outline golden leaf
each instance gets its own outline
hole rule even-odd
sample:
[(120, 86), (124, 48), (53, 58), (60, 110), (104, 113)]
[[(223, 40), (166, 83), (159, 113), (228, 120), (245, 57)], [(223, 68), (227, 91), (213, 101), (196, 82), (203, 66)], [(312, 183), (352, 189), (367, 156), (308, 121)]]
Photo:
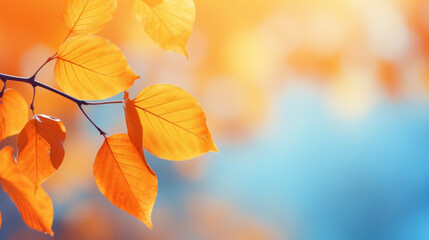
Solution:
[(47, 233), (53, 236), (53, 233), (51, 228), (53, 220), (53, 206), (50, 198), (42, 187), (38, 187), (36, 192), (34, 192), (34, 186), (26, 176), (20, 171), (13, 158), (13, 149), (7, 146), (0, 151), (0, 180), (4, 190), (10, 197), (17, 207), (25, 223), (30, 227), (36, 230)]
[(136, 79), (139, 78), (130, 67), (121, 51), (112, 43), (100, 37), (91, 35), (80, 35), (69, 39), (59, 48), (55, 70), (55, 78), (60, 87), (68, 94), (81, 99), (94, 100), (98, 100), (110, 97), (119, 93), (131, 87)]
[(168, 84), (158, 84), (147, 88), (140, 92), (132, 101), (139, 115), (141, 123), (143, 127), (143, 146), (153, 154), (161, 158), (178, 161), (193, 158), (210, 151), (218, 151), (216, 146), (213, 141), (209, 130), (206, 124), (206, 117), (201, 107), (194, 97), (182, 89)]
[(105, 139), (103, 144), (97, 154), (93, 168), (95, 180), (100, 191), (108, 200), (121, 209), (136, 217), (144, 223), (150, 228), (152, 228), (151, 218), (151, 214), (157, 194), (157, 177), (147, 167), (142, 156), (130, 140), (127, 134), (116, 134)]
[(145, 30), (152, 40), (159, 44), (164, 50), (172, 51), (183, 54), (188, 58), (188, 53), (186, 47), (187, 43), (192, 31), (195, 19), (195, 6), (193, 0), (133, 0), (132, 6), (132, 10), (135, 17), (144, 27)]
[(18, 149), (18, 153), (17, 163), (22, 172), (26, 175), (36, 188), (59, 168), (64, 158), (64, 150), (63, 145), (66, 135), (66, 130), (61, 120), (44, 115), (36, 115), (31, 119), (30, 119), (19, 135), (17, 143)]
[(65, 9), (63, 13), (63, 20), (68, 29), (72, 32), (80, 34), (93, 34), (101, 30), (105, 24), (111, 20), (116, 9), (117, 1), (115, 0), (65, 0)]
[(28, 119), (28, 106), (25, 100), (19, 92), (13, 89), (6, 89), (3, 95), (0, 99), (0, 141), (9, 136), (11, 136), (19, 133), (25, 125)]

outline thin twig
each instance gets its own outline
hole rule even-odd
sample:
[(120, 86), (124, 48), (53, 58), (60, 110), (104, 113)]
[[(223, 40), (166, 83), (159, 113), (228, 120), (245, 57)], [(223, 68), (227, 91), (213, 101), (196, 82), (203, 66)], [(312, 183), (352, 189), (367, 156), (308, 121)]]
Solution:
[(53, 56), (48, 58), (37, 70), (33, 75), (33, 78), (35, 78), (39, 71), (48, 63), (53, 60), (56, 54), (56, 52)]
[(78, 104), (79, 107), (82, 112), (86, 117), (99, 132), (101, 136), (102, 135), (105, 136), (106, 134), (102, 129), (97, 126), (87, 114), (82, 107), (82, 105), (80, 104)]
[(78, 99), (65, 93), (47, 85), (37, 81), (35, 81), (36, 86), (38, 86), (43, 88), (54, 93), (70, 100), (78, 104), (80, 104), (87, 105), (86, 101)]

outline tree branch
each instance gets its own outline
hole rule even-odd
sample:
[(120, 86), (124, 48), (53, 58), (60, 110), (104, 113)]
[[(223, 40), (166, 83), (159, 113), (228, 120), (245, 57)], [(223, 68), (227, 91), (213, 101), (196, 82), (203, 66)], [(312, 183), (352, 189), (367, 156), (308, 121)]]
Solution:
[(35, 80), (36, 75), (45, 64), (52, 60), (51, 56), (36, 72), (33, 76), (29, 77), (22, 77), (4, 74), (0, 73), (0, 78), (4, 83), (4, 89), (7, 81), (8, 80), (26, 83), (33, 86), (33, 97), (32, 102), (30, 107), (34, 112), (34, 106), (33, 106), (35, 95), (35, 88), (40, 87), (45, 89), (54, 93), (70, 100), (76, 103), (81, 111), (85, 116), (99, 132), (101, 135), (105, 136), (106, 134), (101, 128), (97, 126), (87, 114), (82, 107), (82, 105), (102, 105), (107, 104), (122, 103), (122, 101), (88, 102), (84, 100), (78, 99), (74, 97), (56, 89), (45, 84)]

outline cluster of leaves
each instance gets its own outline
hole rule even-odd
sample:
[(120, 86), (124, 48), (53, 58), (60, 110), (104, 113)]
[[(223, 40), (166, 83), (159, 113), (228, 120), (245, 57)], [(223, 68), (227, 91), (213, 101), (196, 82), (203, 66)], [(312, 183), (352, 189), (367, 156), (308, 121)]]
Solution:
[[(157, 177), (145, 160), (143, 147), (153, 154), (163, 159), (179, 161), (196, 157), (209, 151), (217, 151), (206, 124), (206, 117), (200, 105), (190, 94), (179, 88), (168, 84), (153, 85), (143, 90), (131, 100), (127, 91), (139, 77), (133, 72), (121, 51), (112, 43), (101, 37), (93, 35), (112, 19), (117, 5), (117, 0), (66, 0), (63, 16), (65, 24), (69, 30), (69, 34), (56, 53), (47, 60), (32, 77), (26, 78), (0, 74), (0, 79), (4, 81), (4, 87), (0, 94), (0, 141), (9, 136), (18, 134), (17, 147), (18, 153), (15, 161), (12, 147), (7, 146), (0, 151), (0, 180), (3, 187), (16, 205), (24, 221), (29, 227), (52, 235), (53, 209), (51, 199), (40, 185), (59, 168), (65, 155), (63, 145), (66, 135), (66, 130), (60, 119), (40, 114), (35, 114), (33, 105), (36, 87), (41, 87), (74, 101), (92, 124), (98, 129), (105, 139), (95, 158), (93, 169), (96, 184), (103, 195), (116, 206), (137, 218), (152, 229), (151, 214), (157, 193)], [(187, 56), (186, 45), (192, 29), (195, 15), (195, 8), (192, 0), (133, 0), (132, 10), (137, 20), (142, 23), (147, 34), (164, 49), (181, 53)], [(82, 105), (98, 105), (122, 102), (128, 133), (109, 136), (97, 126), (83, 110)], [(63, 93), (35, 80), (37, 72), (46, 64), (55, 59), (55, 78)], [(28, 105), (18, 91), (5, 88), (8, 80), (32, 84), (34, 91), (33, 100), (30, 107), (34, 116), (28, 121)], [(123, 101), (88, 103), (86, 100), (101, 100), (115, 95), (124, 91)]]

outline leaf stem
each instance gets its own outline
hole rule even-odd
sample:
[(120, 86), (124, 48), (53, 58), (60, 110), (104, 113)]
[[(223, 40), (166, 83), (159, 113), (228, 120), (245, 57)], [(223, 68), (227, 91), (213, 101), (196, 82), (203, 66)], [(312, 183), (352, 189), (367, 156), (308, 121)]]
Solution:
[(3, 82), (3, 87), (0, 93), (0, 98), (3, 97), (4, 92), (6, 88), (6, 84), (7, 80), (2, 78), (1, 79)]
[(101, 105), (110, 104), (114, 104), (123, 103), (123, 101), (121, 100), (116, 100), (118, 101), (113, 101), (97, 102), (86, 102), (86, 105)]
[(35, 78), (35, 77), (42, 68), (48, 63), (53, 60), (56, 55), (56, 52), (53, 56), (48, 58), (37, 70), (33, 75), (33, 78)]
[(30, 106), (31, 111), (32, 109), (33, 116), (34, 114), (34, 104), (36, 93), (36, 87), (37, 86), (33, 85), (33, 93), (32, 100)]

